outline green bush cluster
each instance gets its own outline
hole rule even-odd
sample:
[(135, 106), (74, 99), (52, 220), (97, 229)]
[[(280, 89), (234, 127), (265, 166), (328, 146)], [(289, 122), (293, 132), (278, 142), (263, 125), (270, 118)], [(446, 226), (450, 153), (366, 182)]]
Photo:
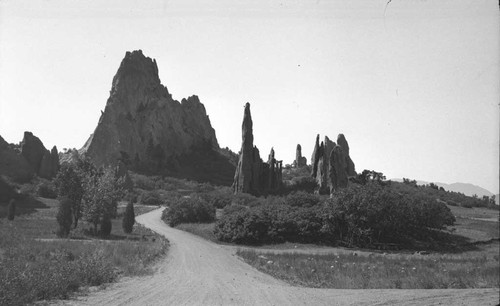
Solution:
[(162, 197), (160, 193), (156, 190), (151, 190), (153, 191), (145, 191), (139, 196), (138, 200), (141, 204), (146, 205), (161, 205), (162, 203)]
[(215, 208), (204, 200), (198, 197), (185, 197), (176, 202), (171, 203), (170, 207), (164, 210), (162, 215), (162, 219), (168, 224), (173, 227), (179, 224), (184, 223), (207, 223), (215, 221)]
[(267, 204), (245, 209), (226, 210), (222, 218), (218, 220), (215, 226), (214, 233), (218, 240), (234, 243), (245, 244), (280, 243), (284, 241), (313, 243), (317, 242), (331, 244), (341, 243), (353, 246), (364, 246), (379, 242), (388, 243), (398, 243), (410, 237), (425, 238), (425, 233), (430, 229), (440, 229), (448, 225), (452, 225), (455, 220), (447, 206), (430, 198), (422, 197), (411, 198), (394, 192), (389, 188), (375, 184), (368, 184), (365, 186), (351, 187), (343, 190), (327, 201), (323, 203), (313, 195), (297, 193), (288, 196), (285, 200), (285, 204)]

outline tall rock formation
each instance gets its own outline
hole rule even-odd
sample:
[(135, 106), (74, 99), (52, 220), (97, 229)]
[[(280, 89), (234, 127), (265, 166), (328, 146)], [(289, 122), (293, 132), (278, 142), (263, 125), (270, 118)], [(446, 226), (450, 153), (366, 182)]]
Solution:
[[(327, 194), (337, 190), (340, 188), (347, 186), (347, 180), (344, 185), (344, 172), (348, 176), (349, 173), (353, 173), (352, 176), (356, 175), (354, 168), (354, 164), (348, 155), (348, 145), (343, 134), (339, 134), (338, 139), (343, 145), (338, 145), (326, 136), (320, 145), (319, 140), (320, 135), (318, 133), (316, 140), (311, 163), (312, 165), (312, 171), (311, 176), (316, 179), (318, 186), (317, 192), (321, 194)], [(338, 158), (342, 158), (343, 160), (339, 162)], [(336, 162), (332, 165), (332, 160)], [(331, 181), (333, 176), (335, 181)], [(345, 151), (342, 146), (346, 147)], [(347, 154), (343, 153), (347, 151)]]
[(307, 165), (307, 161), (306, 157), (303, 157), (302, 154), (301, 149), (301, 145), (299, 144), (297, 144), (296, 151), (296, 157), (294, 162), (294, 166), (298, 168), (299, 168), (303, 167)]
[(337, 191), (341, 188), (347, 187), (348, 183), (347, 167), (346, 160), (346, 156), (343, 151), (342, 147), (337, 145), (333, 149), (329, 157), (330, 162), (329, 165), (329, 169), (328, 174), (330, 182), (330, 194)]
[(56, 146), (54, 146), (50, 152), (44, 146), (40, 139), (32, 134), (31, 132), (25, 132), (23, 139), (21, 143), (21, 154), (29, 164), (33, 173), (35, 173), (39, 176), (47, 179), (51, 179), (56, 176), (59, 169), (59, 158)]
[(20, 154), (13, 148), (0, 136), (0, 175), (5, 175), (9, 177), (18, 182), (27, 182), (33, 177), (34, 171), (32, 167), (23, 156)]
[(38, 173), (40, 168), (43, 157), (47, 150), (46, 149), (40, 139), (32, 134), (31, 132), (25, 131), (23, 139), (21, 143), (21, 154), (26, 160), (29, 164), (34, 173)]
[(258, 148), (253, 145), (253, 123), (251, 117), (250, 104), (246, 103), (244, 112), (244, 116), (242, 126), (242, 145), (238, 163), (234, 176), (233, 187), (234, 193), (249, 193), (255, 195), (261, 195), (276, 192), (282, 187), (282, 161), (276, 161), (275, 156), (274, 149), (271, 149), (267, 163), (262, 161)]
[(348, 143), (343, 134), (339, 134), (337, 138), (337, 143), (342, 149), (344, 153), (346, 161), (346, 167), (347, 175), (350, 177), (356, 176), (355, 166), (353, 161), (352, 160), (349, 155), (349, 147)]
[(51, 150), (51, 151), (46, 150), (43, 156), (40, 166), (39, 172), (39, 176), (45, 178), (49, 179), (54, 178), (59, 170), (60, 167), (59, 156), (56, 145)]
[(109, 98), (95, 130), (81, 151), (97, 165), (116, 165), (119, 159), (130, 169), (147, 174), (164, 174), (202, 180), (206, 177), (217, 177), (220, 181), (214, 182), (229, 185), (235, 168), (226, 157), (221, 154), (217, 140), (204, 106), (195, 95), (179, 102), (173, 99), (167, 88), (161, 84), (156, 61), (143, 55), (142, 50), (127, 52), (113, 80)]

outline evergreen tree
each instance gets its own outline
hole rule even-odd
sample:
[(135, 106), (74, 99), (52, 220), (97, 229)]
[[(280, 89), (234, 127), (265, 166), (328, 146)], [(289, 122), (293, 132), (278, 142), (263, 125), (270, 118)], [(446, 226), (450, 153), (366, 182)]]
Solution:
[(72, 200), (66, 197), (65, 197), (60, 200), (60, 204), (58, 212), (56, 218), (59, 225), (59, 229), (57, 233), (58, 236), (63, 237), (67, 237), (71, 229), (72, 221), (73, 218), (72, 213), (72, 208), (73, 204)]
[(131, 201), (130, 200), (126, 208), (124, 216), (123, 215), (122, 225), (124, 232), (128, 234), (132, 232), (134, 223), (135, 223), (135, 215), (134, 211), (133, 202)]

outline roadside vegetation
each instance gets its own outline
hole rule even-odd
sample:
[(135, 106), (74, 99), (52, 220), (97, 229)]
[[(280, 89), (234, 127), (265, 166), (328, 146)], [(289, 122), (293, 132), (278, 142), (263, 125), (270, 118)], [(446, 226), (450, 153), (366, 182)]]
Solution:
[(246, 262), (261, 271), (288, 282), (294, 285), (319, 288), (356, 289), (406, 289), (491, 288), (499, 288), (499, 265), (498, 242), (492, 245), (489, 252), (460, 255), (451, 255), (433, 254), (429, 255), (391, 254), (383, 254), (359, 255), (355, 252), (347, 254), (313, 255), (292, 253), (288, 254), (270, 254), (258, 252), (254, 250), (240, 250), (236, 253)]
[(117, 177), (114, 170), (110, 168), (98, 168), (86, 160), (79, 160), (76, 164), (63, 164), (56, 178), (52, 181), (35, 178), (32, 182), (19, 185), (2, 176), (0, 183), (0, 258), (0, 305), (23, 305), (42, 300), (65, 299), (78, 291), (83, 291), (92, 286), (102, 286), (117, 280), (123, 276), (135, 276), (151, 273), (155, 262), (167, 253), (168, 247), (168, 240), (135, 223), (135, 215), (147, 212), (158, 207), (134, 203), (124, 183), (124, 179)]

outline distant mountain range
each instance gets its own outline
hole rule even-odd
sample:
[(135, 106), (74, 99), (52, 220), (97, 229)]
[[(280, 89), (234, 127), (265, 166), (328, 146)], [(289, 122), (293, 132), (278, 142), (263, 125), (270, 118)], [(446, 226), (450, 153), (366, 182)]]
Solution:
[[(447, 191), (459, 192), (464, 194), (468, 196), (473, 196), (475, 193), (478, 197), (487, 196), (492, 197), (493, 193), (479, 186), (468, 183), (458, 183), (460, 182), (449, 184), (437, 182), (434, 182), (437, 186), (442, 187)], [(431, 183), (429, 182), (416, 180), (418, 185), (423, 185)], [(499, 196), (498, 193), (495, 197), (496, 202), (499, 203)], [(404, 180), (397, 178), (399, 179), (392, 179), (390, 180), (401, 182)]]

